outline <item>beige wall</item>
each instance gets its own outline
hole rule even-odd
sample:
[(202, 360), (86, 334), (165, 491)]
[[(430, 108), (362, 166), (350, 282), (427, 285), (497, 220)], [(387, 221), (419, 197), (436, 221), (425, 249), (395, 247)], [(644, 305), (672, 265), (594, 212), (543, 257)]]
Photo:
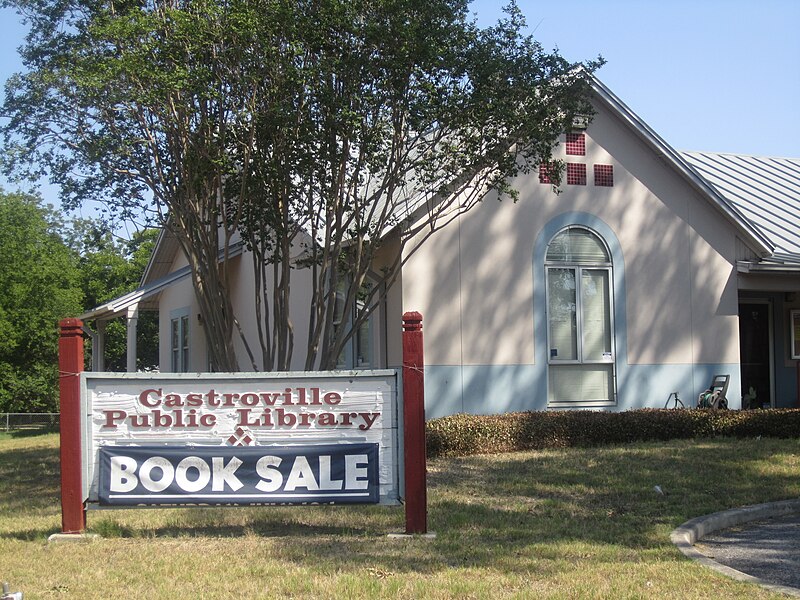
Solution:
[[(199, 311), (191, 281), (187, 278), (163, 291), (159, 302), (160, 318), (160, 367), (163, 372), (170, 371), (170, 326), (171, 316), (175, 311), (188, 309), (190, 328), (190, 371), (206, 371), (208, 367), (208, 352), (201, 324), (198, 318)], [(263, 363), (254, 304), (255, 285), (252, 270), (252, 254), (245, 250), (242, 254), (231, 259), (230, 265), (231, 285), (231, 299), (235, 314), (240, 323), (248, 346), (255, 359), (257, 369), (261, 370)], [(294, 350), (292, 356), (291, 370), (304, 370), (307, 348), (311, 291), (311, 270), (306, 268), (292, 269), (291, 282), (292, 303), (290, 307), (290, 315), (294, 330)], [(374, 320), (376, 325), (371, 329), (373, 353), (379, 362), (378, 366), (385, 364), (387, 349), (385, 341), (386, 333), (380, 325), (383, 311), (379, 311)], [(240, 371), (253, 371), (252, 360), (238, 331), (234, 329), (233, 340)], [(180, 253), (173, 263), (172, 272), (188, 264)], [(392, 307), (400, 315), (399, 295), (395, 294)], [(399, 333), (400, 321), (398, 316), (395, 325)], [(295, 249), (298, 254), (302, 251), (299, 245)], [(379, 259), (376, 268), (382, 263)]]
[[(571, 212), (589, 213), (602, 221), (617, 238), (624, 264), (615, 264), (615, 277), (622, 280), (627, 311), (623, 322), (616, 323), (617, 334), (626, 336), (628, 364), (669, 365), (735, 363), (739, 360), (737, 311), (736, 232), (733, 226), (658, 155), (611, 112), (601, 107), (587, 133), (587, 156), (567, 157), (561, 144), (556, 153), (561, 159), (587, 164), (587, 186), (562, 186), (559, 194), (539, 182), (536, 171), (517, 181), (521, 193), (519, 203), (490, 197), (427, 241), (411, 259), (386, 299), (386, 325), (373, 328), (374, 351), (390, 366), (400, 365), (400, 317), (404, 311), (419, 310), (424, 316), (426, 365), (530, 365), (535, 363), (535, 341), (543, 339), (533, 326), (540, 310), (535, 306), (534, 245), (542, 229), (555, 218)], [(177, 309), (188, 308), (190, 319), (191, 369), (205, 370), (208, 354), (197, 317), (198, 311), (190, 281), (186, 279), (161, 293), (161, 370), (169, 370), (169, 315)], [(260, 361), (256, 321), (252, 311), (253, 285), (249, 255), (233, 259), (233, 304), (253, 352)], [(310, 291), (309, 271), (294, 270), (292, 317), (295, 328), (294, 369), (304, 365)], [(594, 187), (592, 169), (593, 164), (614, 165), (614, 187)], [(238, 334), (234, 334), (241, 369), (251, 368)], [(389, 242), (384, 262), (398, 250)], [(177, 257), (174, 269), (186, 264), (183, 258)]]
[[(555, 194), (548, 185), (540, 184), (535, 171), (517, 183), (522, 194), (518, 203), (489, 198), (448, 228), (437, 233), (411, 259), (403, 280), (403, 309), (419, 310), (425, 316), (426, 363), (440, 365), (497, 365), (534, 363), (533, 249), (537, 235), (552, 218), (567, 212), (580, 211), (597, 216), (615, 233), (624, 257), (624, 284), (627, 306), (626, 323), (617, 323), (617, 331), (627, 332), (628, 362), (634, 364), (738, 363), (737, 293), (735, 268), (736, 230), (724, 217), (609, 111), (600, 109), (587, 133), (585, 157), (567, 157), (562, 144), (556, 152), (561, 159), (587, 164), (587, 186), (561, 186), (561, 194)], [(614, 165), (614, 187), (594, 187), (592, 167), (594, 163)], [(623, 269), (617, 264), (614, 277), (622, 276)]]
[[(207, 350), (204, 336), (200, 329), (201, 325), (197, 317), (199, 310), (190, 278), (185, 278), (162, 291), (159, 302), (159, 351), (160, 371), (165, 372), (171, 372), (171, 320), (176, 311), (186, 310), (189, 317), (189, 359), (190, 371), (207, 371)], [(175, 259), (172, 271), (179, 269), (188, 264), (183, 255), (179, 254)]]

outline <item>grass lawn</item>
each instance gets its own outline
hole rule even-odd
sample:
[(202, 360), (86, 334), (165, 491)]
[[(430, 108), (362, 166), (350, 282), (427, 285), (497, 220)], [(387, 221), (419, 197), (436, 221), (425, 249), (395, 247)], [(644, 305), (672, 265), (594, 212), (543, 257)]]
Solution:
[(39, 598), (509, 598), (782, 598), (753, 585), (732, 581), (684, 558), (668, 539), (672, 529), (692, 517), (741, 505), (800, 497), (800, 440), (744, 440), (722, 439), (544, 451), (429, 461), (429, 524), (437, 539), (389, 540), (385, 534), (403, 531), (403, 509), (376, 507), (250, 508), (89, 511), (89, 529), (105, 537), (87, 544), (47, 544), (46, 537), (60, 528), (57, 435), (15, 437), (0, 434), (0, 581), (8, 581), (12, 591), (23, 591), (27, 600)]

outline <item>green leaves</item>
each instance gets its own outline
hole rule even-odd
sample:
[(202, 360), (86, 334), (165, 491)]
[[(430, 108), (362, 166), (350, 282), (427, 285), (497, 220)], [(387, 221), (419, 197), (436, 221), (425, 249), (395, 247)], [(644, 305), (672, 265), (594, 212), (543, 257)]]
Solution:
[(54, 224), (47, 218), (52, 214), (41, 207), (37, 198), (20, 194), (0, 194), (0, 288), (3, 292), (0, 296), (0, 411), (25, 412), (47, 408), (54, 409), (57, 405), (57, 324), (60, 319), (79, 314), (82, 307), (75, 257), (53, 230)]
[[(574, 114), (590, 112), (579, 68), (592, 71), (599, 63), (572, 64), (523, 35), (524, 19), (513, 2), (497, 26), (481, 30), (469, 18), (466, 0), (135, 0), (92, 2), (85, 0), (6, 0), (7, 4), (29, 14), (32, 31), (23, 53), (30, 72), (12, 81), (2, 110), (10, 119), (5, 129), (8, 167), (38, 177), (44, 170), (60, 187), (67, 206), (99, 199), (116, 215), (140, 214), (170, 227), (194, 270), (195, 289), (217, 369), (235, 369), (231, 340), (234, 323), (226, 269), (208, 269), (238, 231), (249, 244), (257, 270), (272, 264), (273, 322), (287, 343), (259, 335), (265, 365), (287, 367), (292, 344), (288, 305), (297, 244), (304, 243), (314, 291), (310, 315), (307, 365), (330, 366), (400, 272), (401, 258), (382, 268), (382, 283), (358, 315), (346, 315), (353, 327), (332, 328), (332, 307), (338, 282), (348, 281), (347, 297), (354, 299), (391, 231), (405, 260), (428, 235), (494, 191), (516, 198), (513, 177), (548, 159), (558, 135), (570, 126)], [(266, 272), (253, 311), (268, 303)], [(287, 350), (273, 361), (275, 343)]]

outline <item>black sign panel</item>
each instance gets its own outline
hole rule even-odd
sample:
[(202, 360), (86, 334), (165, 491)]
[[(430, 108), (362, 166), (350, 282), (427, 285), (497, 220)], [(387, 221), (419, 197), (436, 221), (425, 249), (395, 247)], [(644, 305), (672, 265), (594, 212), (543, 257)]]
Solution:
[(222, 505), (348, 503), (377, 503), (379, 499), (378, 443), (277, 447), (260, 446), (240, 447), (198, 446), (106, 446), (99, 449), (99, 499), (101, 505)]

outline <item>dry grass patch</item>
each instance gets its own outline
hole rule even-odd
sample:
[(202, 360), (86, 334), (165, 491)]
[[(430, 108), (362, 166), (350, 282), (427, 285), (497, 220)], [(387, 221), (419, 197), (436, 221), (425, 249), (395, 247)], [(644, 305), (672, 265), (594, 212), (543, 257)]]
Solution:
[(0, 577), (30, 598), (78, 597), (83, 598), (472, 598), (778, 598), (755, 586), (732, 581), (686, 560), (669, 542), (669, 531), (691, 517), (735, 506), (800, 496), (800, 440), (716, 440), (665, 442), (585, 449), (554, 450), (431, 461), (429, 467), (429, 521), (437, 539), (390, 540), (385, 534), (403, 530), (402, 509), (339, 507), (89, 511), (89, 527), (105, 539), (83, 545), (48, 545), (45, 538), (59, 528), (57, 436), (48, 436), (0, 439)]

